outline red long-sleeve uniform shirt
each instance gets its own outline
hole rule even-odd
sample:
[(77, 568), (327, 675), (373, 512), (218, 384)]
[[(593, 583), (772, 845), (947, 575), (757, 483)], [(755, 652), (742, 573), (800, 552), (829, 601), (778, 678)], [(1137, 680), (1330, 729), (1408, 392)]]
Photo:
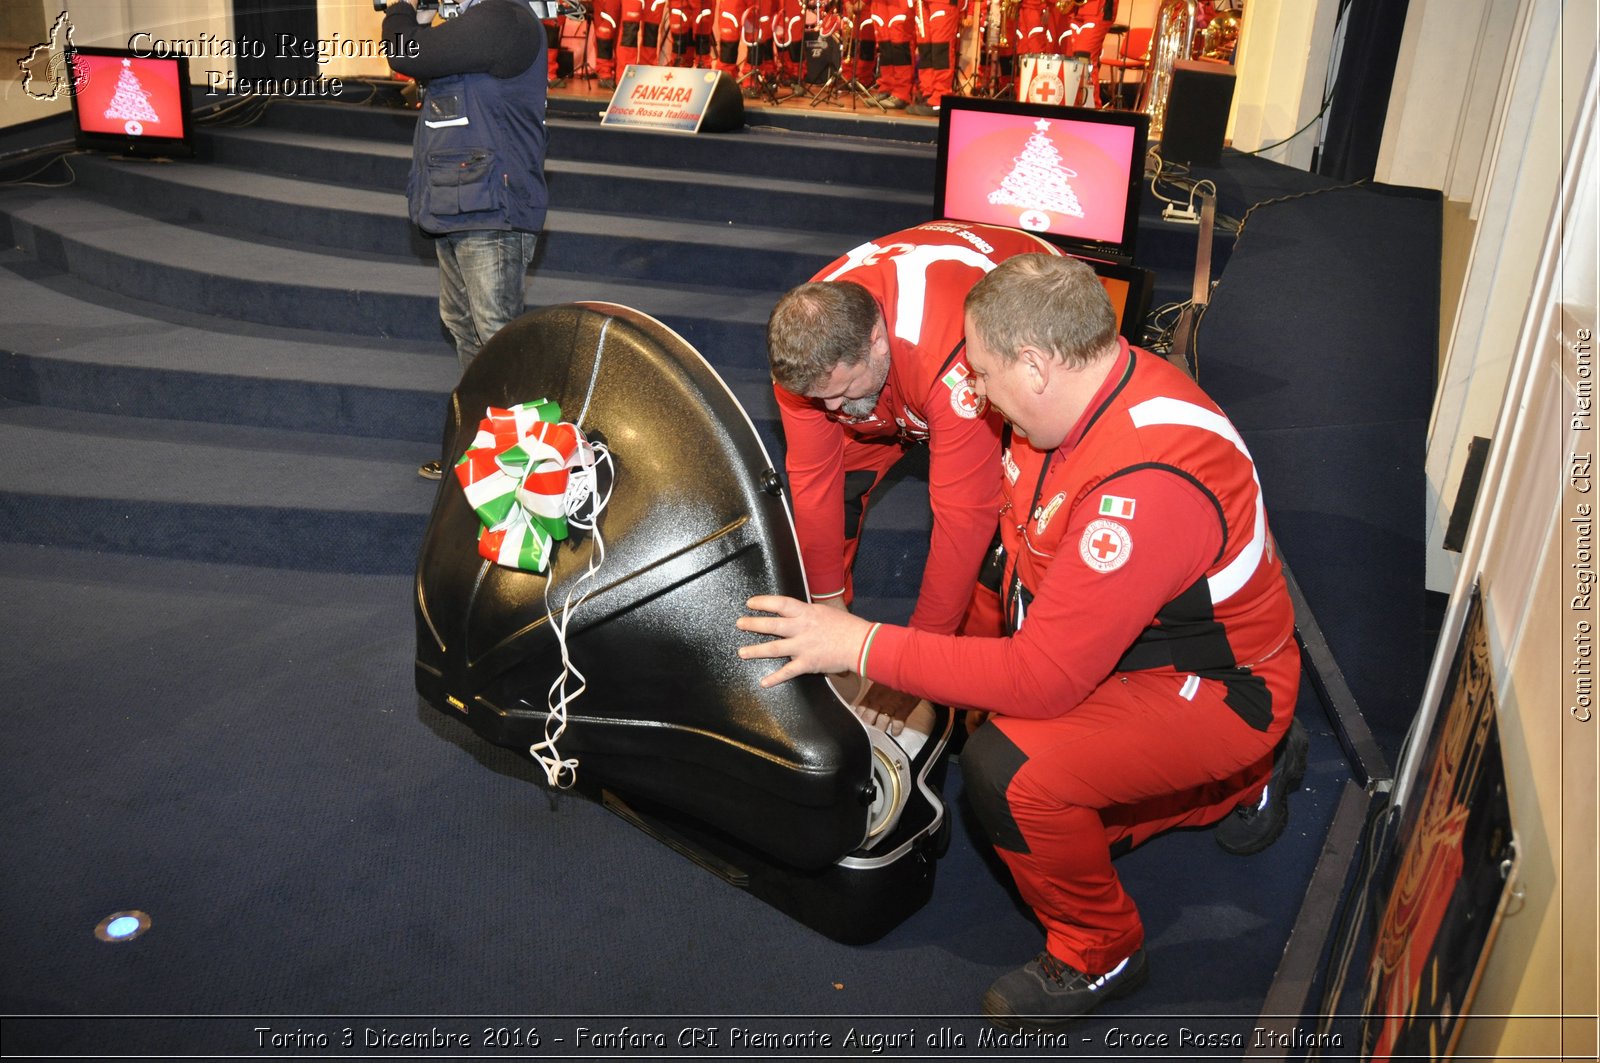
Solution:
[(878, 438), (928, 442), (930, 449), (929, 494), (934, 522), (919, 596), (910, 623), (921, 630), (950, 634), (961, 624), (983, 553), (992, 538), (999, 501), (999, 433), (995, 419), (976, 396), (960, 353), (964, 299), (974, 283), (1003, 260), (1020, 253), (1061, 253), (1034, 235), (1001, 227), (955, 222), (932, 222), (883, 237), (853, 249), (813, 277), (813, 281), (850, 281), (864, 286), (880, 306), (889, 335), (892, 368), (873, 414), (858, 421), (826, 410), (822, 403), (774, 386), (787, 444), (786, 464), (795, 524), (810, 591), (817, 600), (838, 595), (845, 588), (843, 484), (851, 441)]
[(1227, 703), (1253, 726), (1265, 730), (1273, 714), (1291, 710), (1299, 662), (1292, 648), (1293, 610), (1266, 523), (1252, 461), (1227, 418), (1178, 369), (1122, 343), (1114, 370), (1069, 436), (1052, 452), (1039, 452), (1020, 439), (1013, 441), (1004, 459), (1005, 506), (1000, 526), (1008, 554), (1005, 609), (1014, 633), (1004, 638), (949, 638), (885, 625), (873, 635), (863, 674), (886, 685), (948, 704), (993, 710), (1011, 716), (1050, 718), (1068, 712), (1117, 671), (1159, 671), (1172, 675), (1175, 689), (1193, 676), (1220, 680), (1228, 689)]

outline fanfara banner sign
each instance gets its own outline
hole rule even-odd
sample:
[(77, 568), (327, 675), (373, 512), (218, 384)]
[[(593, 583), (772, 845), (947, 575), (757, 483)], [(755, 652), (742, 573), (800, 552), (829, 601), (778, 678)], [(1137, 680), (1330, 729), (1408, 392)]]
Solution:
[[(695, 133), (700, 131), (719, 79), (718, 71), (641, 65), (630, 65), (624, 70), (601, 124), (622, 127), (634, 127)], [(711, 132), (718, 123), (714, 121), (705, 131)]]

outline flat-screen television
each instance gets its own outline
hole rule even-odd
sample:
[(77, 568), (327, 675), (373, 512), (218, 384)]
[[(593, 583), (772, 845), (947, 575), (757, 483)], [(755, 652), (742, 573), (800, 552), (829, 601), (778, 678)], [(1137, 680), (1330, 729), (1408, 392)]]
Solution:
[(1002, 225), (1033, 231), (1076, 256), (1125, 263), (1133, 261), (1148, 134), (1148, 116), (1142, 113), (1113, 111), (946, 95), (941, 102), (934, 211), (937, 217)]
[(192, 155), (192, 134), (187, 57), (181, 56), (147, 57), (127, 50), (75, 47), (67, 51), (73, 82), (72, 96), (76, 143), (79, 148), (142, 156)]

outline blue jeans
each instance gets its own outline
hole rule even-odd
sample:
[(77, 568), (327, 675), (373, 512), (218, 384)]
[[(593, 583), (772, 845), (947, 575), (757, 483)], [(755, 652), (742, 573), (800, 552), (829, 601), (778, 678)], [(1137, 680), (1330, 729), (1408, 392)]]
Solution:
[(440, 269), (440, 318), (453, 338), (460, 364), (463, 371), (492, 336), (523, 312), (526, 272), (537, 248), (538, 233), (504, 230), (474, 230), (442, 234), (436, 240), (436, 253)]

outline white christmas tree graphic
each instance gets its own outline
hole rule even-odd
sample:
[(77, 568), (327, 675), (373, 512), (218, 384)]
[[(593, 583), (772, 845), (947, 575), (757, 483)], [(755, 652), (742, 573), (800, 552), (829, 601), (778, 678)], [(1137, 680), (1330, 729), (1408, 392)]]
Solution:
[(105, 113), (106, 118), (125, 120), (125, 130), (130, 135), (136, 136), (142, 134), (142, 122), (160, 123), (159, 116), (150, 104), (148, 95), (131, 69), (130, 59), (124, 58), (115, 92)]
[(1022, 152), (1014, 161), (1013, 169), (1003, 180), (999, 189), (990, 193), (988, 199), (991, 204), (1023, 207), (1018, 223), (1022, 228), (1032, 231), (1043, 231), (1049, 227), (1050, 219), (1045, 211), (1082, 218), (1085, 214), (1068, 179), (1078, 177), (1076, 172), (1062, 165), (1061, 155), (1047, 135), (1050, 122), (1039, 118)]

